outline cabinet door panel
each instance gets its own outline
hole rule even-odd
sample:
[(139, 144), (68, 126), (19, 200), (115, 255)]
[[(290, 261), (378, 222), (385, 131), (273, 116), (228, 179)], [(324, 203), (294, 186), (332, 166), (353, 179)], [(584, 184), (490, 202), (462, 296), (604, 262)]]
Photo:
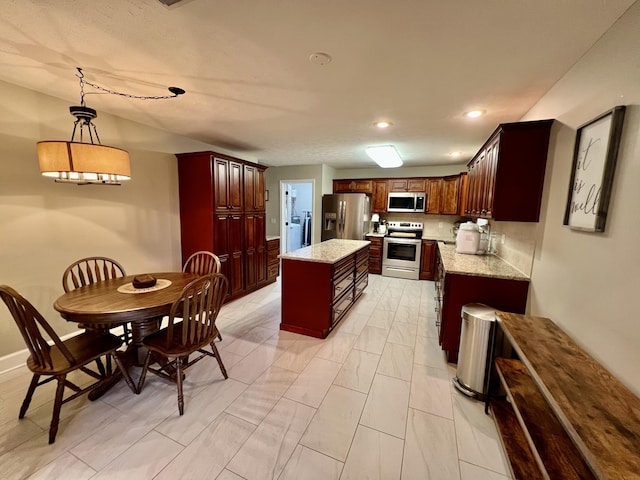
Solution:
[(434, 214), (439, 214), (440, 212), (441, 181), (441, 179), (429, 179), (427, 183), (427, 199), (426, 204), (425, 213)]
[(230, 253), (230, 276), (229, 281), (231, 285), (231, 293), (234, 294), (244, 290), (244, 262), (243, 239), (243, 215), (230, 215), (228, 229), (228, 245)]
[(392, 192), (405, 192), (407, 191), (408, 183), (408, 179), (391, 179), (393, 180), (389, 180), (389, 191)]
[(385, 213), (387, 210), (387, 180), (381, 181), (373, 181), (373, 188), (372, 205), (371, 209), (373, 213)]
[(422, 240), (422, 247), (421, 257), (420, 280), (435, 280), (435, 261), (437, 249), (437, 245), (435, 241), (431, 240)]
[(256, 170), (255, 192), (254, 196), (255, 198), (255, 209), (259, 211), (265, 211), (265, 185), (264, 172), (261, 168)]
[(229, 179), (228, 204), (230, 209), (236, 211), (241, 211), (243, 208), (243, 190), (242, 186), (243, 170), (243, 165), (239, 163), (230, 161), (229, 164)]
[(407, 191), (412, 192), (426, 192), (426, 183), (425, 179), (410, 179), (408, 180), (407, 181)]
[(252, 166), (246, 165), (244, 167), (244, 203), (246, 211), (254, 210), (255, 206), (255, 194), (256, 168)]
[(460, 175), (455, 175), (457, 176), (443, 178), (442, 185), (442, 193), (441, 197), (442, 201), (441, 210), (441, 214), (458, 214), (459, 209), (460, 189)]
[(227, 160), (215, 157), (214, 160), (214, 180), (215, 202), (215, 210), (228, 210), (229, 173), (229, 163)]

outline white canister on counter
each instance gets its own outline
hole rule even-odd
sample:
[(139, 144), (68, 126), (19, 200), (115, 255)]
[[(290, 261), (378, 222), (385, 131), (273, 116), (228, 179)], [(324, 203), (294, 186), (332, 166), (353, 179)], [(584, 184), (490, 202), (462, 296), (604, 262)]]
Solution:
[(477, 254), (479, 249), (480, 237), (480, 233), (477, 225), (473, 222), (467, 222), (460, 225), (456, 239), (456, 253), (467, 254)]

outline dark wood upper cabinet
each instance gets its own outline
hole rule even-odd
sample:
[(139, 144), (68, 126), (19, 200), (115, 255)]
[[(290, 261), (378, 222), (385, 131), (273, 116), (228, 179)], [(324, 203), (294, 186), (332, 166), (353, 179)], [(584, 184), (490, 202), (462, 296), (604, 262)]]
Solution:
[(215, 209), (218, 211), (243, 211), (242, 183), (243, 173), (241, 163), (225, 158), (214, 156), (214, 175)]
[(429, 178), (426, 183), (427, 190), (426, 191), (427, 196), (426, 203), (425, 213), (432, 214), (441, 214), (441, 194), (442, 178)]
[(465, 214), (461, 209), (461, 200), (467, 196), (462, 191), (463, 184), (462, 177), (466, 178), (466, 173), (444, 177), (402, 178), (387, 179), (381, 178), (352, 180), (354, 179), (333, 180), (333, 193), (350, 193), (354, 192), (371, 193), (371, 213), (387, 213), (388, 192), (407, 192), (426, 193), (427, 197), (425, 209), (425, 214), (436, 214), (459, 215)]
[(244, 164), (244, 201), (245, 211), (265, 211), (265, 196), (264, 167)]
[(455, 175), (453, 176), (443, 177), (441, 184), (441, 200), (440, 213), (443, 214), (453, 215), (458, 214), (460, 208), (462, 175)]
[(426, 192), (426, 180), (423, 178), (399, 178), (397, 179), (391, 179), (388, 181), (389, 185), (389, 192)]
[(229, 279), (229, 295), (235, 298), (275, 280), (267, 278), (266, 230), (264, 192), (265, 188), (264, 175), (265, 167), (214, 152), (196, 152), (177, 155), (178, 161), (182, 253), (183, 262), (193, 253), (200, 250), (211, 251), (219, 257), (223, 274)]
[(539, 218), (543, 186), (551, 129), (553, 119), (536, 121), (501, 124), (491, 136), (476, 155), (468, 164), (468, 186), (465, 214), (502, 221), (538, 222)]
[(361, 193), (372, 194), (372, 179), (348, 179), (346, 180), (333, 180), (333, 193)]
[(386, 213), (387, 209), (387, 198), (388, 194), (387, 189), (387, 180), (373, 180), (373, 192), (371, 204), (371, 209), (372, 213)]

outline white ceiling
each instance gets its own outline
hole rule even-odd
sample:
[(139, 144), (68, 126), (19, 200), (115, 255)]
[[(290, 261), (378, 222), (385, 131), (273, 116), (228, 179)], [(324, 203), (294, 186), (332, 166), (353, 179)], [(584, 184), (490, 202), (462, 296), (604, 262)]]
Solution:
[[(408, 166), (455, 164), (470, 158), (499, 123), (519, 120), (598, 39), (635, 0), (184, 0), (169, 8), (157, 0), (0, 0), (0, 79), (78, 104), (79, 90), (75, 67), (82, 67), (88, 80), (112, 89), (140, 95), (164, 95), (168, 86), (180, 86), (188, 93), (173, 100), (143, 101), (108, 95), (87, 96), (87, 104), (99, 110), (229, 149), (239, 156), (275, 166), (323, 163), (339, 168), (374, 167), (364, 152), (365, 146), (394, 143)], [(313, 52), (328, 52), (333, 62), (321, 67), (308, 61)], [(476, 107), (488, 111), (481, 119), (469, 120), (461, 114)], [(375, 129), (373, 122), (384, 119), (394, 123), (386, 132)], [(463, 159), (451, 160), (449, 151), (463, 151)]]

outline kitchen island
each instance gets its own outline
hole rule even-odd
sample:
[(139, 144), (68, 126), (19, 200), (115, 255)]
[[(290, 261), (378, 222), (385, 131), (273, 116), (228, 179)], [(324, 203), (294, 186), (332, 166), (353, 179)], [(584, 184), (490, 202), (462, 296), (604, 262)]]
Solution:
[(369, 241), (333, 239), (280, 255), (282, 266), (282, 315), (280, 329), (324, 339), (361, 295), (368, 283)]

